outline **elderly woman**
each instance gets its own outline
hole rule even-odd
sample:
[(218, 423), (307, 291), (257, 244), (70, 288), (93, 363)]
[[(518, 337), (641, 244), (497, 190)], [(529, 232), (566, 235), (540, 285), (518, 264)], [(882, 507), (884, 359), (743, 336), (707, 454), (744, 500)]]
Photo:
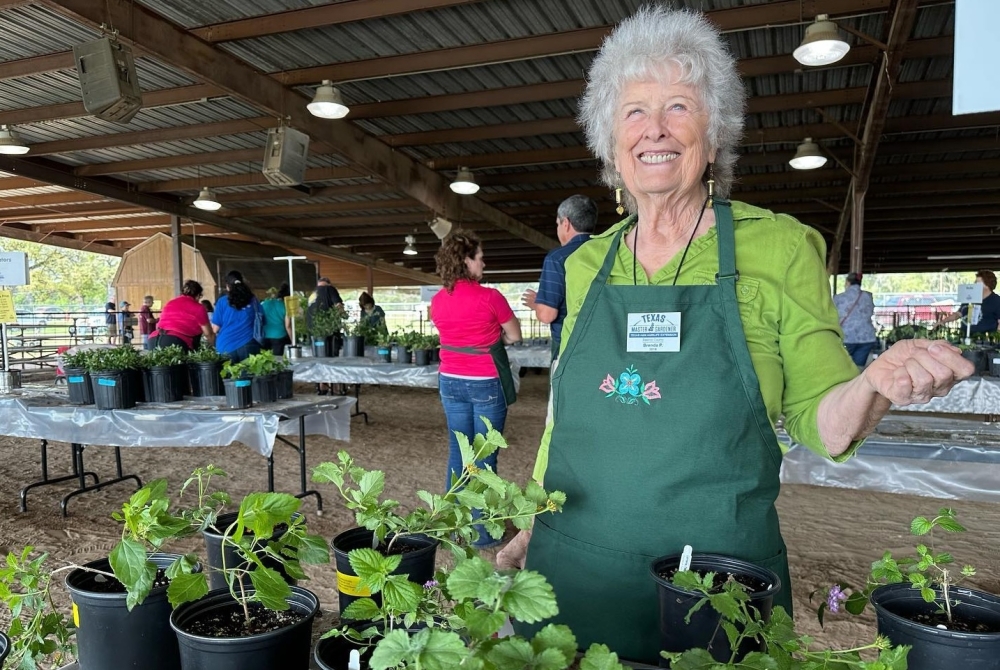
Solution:
[[(782, 455), (773, 428), (781, 414), (793, 439), (834, 460), (847, 458), (893, 404), (908, 405), (942, 395), (973, 370), (953, 347), (941, 342), (901, 341), (860, 374), (843, 348), (824, 264), (822, 236), (790, 217), (727, 200), (743, 126), (745, 95), (734, 60), (716, 29), (701, 14), (646, 8), (620, 25), (604, 43), (591, 68), (580, 114), (589, 145), (603, 165), (603, 179), (618, 192), (630, 216), (576, 251), (566, 262), (568, 314), (563, 325), (561, 362), (554, 376), (555, 412), (539, 450), (534, 477), (567, 494), (565, 513), (538, 519), (527, 547), (526, 567), (542, 572), (553, 585), (560, 604), (558, 621), (570, 625), (582, 647), (602, 641), (628, 660), (657, 664), (658, 602), (648, 574), (651, 559), (693, 545), (695, 551), (728, 554), (775, 570), (784, 585), (775, 603), (790, 608), (792, 588), (775, 506)], [(527, 542), (522, 534), (497, 558), (516, 563)]]
[[(482, 417), (488, 419), (497, 431), (503, 432), (508, 408), (516, 400), (513, 379), (504, 345), (521, 340), (520, 324), (503, 295), (498, 290), (481, 285), (485, 265), (481, 242), (474, 233), (457, 229), (445, 238), (435, 257), (438, 273), (445, 286), (432, 297), (430, 316), (438, 330), (441, 342), (441, 361), (439, 371), (439, 391), (447, 422), (449, 438), (449, 455), (445, 490), (449, 488), (453, 477), (462, 472), (462, 458), (455, 432), (470, 436), (487, 432)], [(499, 544), (479, 527), (480, 536), (474, 545), (482, 549)], [(497, 470), (497, 453), (477, 464)]]

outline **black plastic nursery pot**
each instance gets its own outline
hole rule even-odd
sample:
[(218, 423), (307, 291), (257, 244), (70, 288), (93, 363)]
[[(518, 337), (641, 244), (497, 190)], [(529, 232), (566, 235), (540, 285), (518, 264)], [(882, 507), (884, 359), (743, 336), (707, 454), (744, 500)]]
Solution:
[(412, 353), (410, 349), (400, 345), (396, 345), (395, 348), (396, 359), (398, 363), (405, 364), (412, 364)]
[(276, 373), (276, 381), (277, 399), (288, 399), (293, 397), (294, 393), (294, 382), (293, 371), (289, 369)]
[(315, 665), (322, 670), (347, 670), (351, 651), (356, 650), (360, 651), (361, 665), (363, 669), (368, 667), (367, 662), (375, 645), (362, 645), (343, 637), (331, 637), (319, 641), (315, 647), (314, 654)]
[(134, 408), (137, 404), (139, 387), (137, 371), (127, 370), (96, 372), (91, 374), (91, 381), (94, 399), (97, 409), (106, 410)]
[[(360, 598), (370, 597), (377, 602), (381, 602), (380, 594), (372, 594), (366, 589), (360, 586), (360, 581), (350, 564), (347, 553), (353, 549), (372, 548), (374, 532), (364, 528), (353, 528), (336, 536), (331, 543), (335, 555), (340, 612), (344, 611), (349, 604)], [(436, 552), (439, 542), (424, 535), (410, 535), (400, 538), (397, 544), (415, 549), (402, 554), (402, 561), (393, 574), (406, 574), (410, 582), (424, 584), (433, 578)]]
[(326, 340), (314, 340), (312, 343), (313, 356), (318, 358), (327, 357), (327, 344)]
[(227, 408), (232, 409), (245, 409), (251, 407), (253, 398), (252, 391), (252, 380), (248, 378), (244, 379), (227, 379), (223, 380), (224, 391)]
[[(913, 617), (933, 615), (938, 609), (938, 604), (925, 602), (918, 589), (913, 589), (909, 583), (884, 585), (872, 592), (871, 601), (876, 611), (878, 633), (891, 639), (894, 645), (912, 645), (907, 657), (908, 670), (942, 670), (951, 668), (965, 670), (996, 670), (1000, 665), (1000, 632), (975, 633), (941, 629), (933, 625), (912, 621)], [(993, 630), (1000, 630), (1000, 596), (972, 589), (953, 587), (949, 594), (960, 603), (953, 607), (953, 616), (966, 623), (984, 625)]]
[(981, 349), (970, 349), (962, 352), (962, 357), (972, 362), (975, 367), (974, 374), (981, 374), (989, 369), (990, 361), (993, 352)]
[(188, 366), (191, 395), (197, 397), (222, 396), (224, 392), (221, 376), (222, 362), (191, 362)]
[[(167, 598), (165, 587), (154, 589), (144, 601), (129, 611), (126, 606), (127, 593), (104, 592), (101, 584), (107, 584), (107, 577), (78, 568), (71, 572), (65, 581), (73, 601), (73, 617), (77, 630), (76, 636), (79, 670), (139, 669), (146, 670), (180, 670), (181, 664), (177, 641), (170, 625), (171, 608)], [(164, 569), (178, 556), (166, 554), (153, 554), (149, 559)], [(88, 563), (84, 566), (111, 574), (109, 560), (104, 559)]]
[(414, 364), (417, 366), (428, 366), (431, 362), (431, 351), (427, 349), (418, 349), (414, 351)]
[(344, 353), (344, 357), (363, 357), (365, 354), (365, 338), (362, 336), (349, 336), (345, 338)]
[(989, 353), (988, 362), (988, 371), (990, 376), (996, 377), (1000, 377), (1000, 351), (993, 351)]
[[(208, 566), (216, 569), (208, 571), (209, 585), (212, 590), (228, 588), (224, 575), (217, 571), (223, 569), (223, 555), (225, 559), (225, 567), (231, 568), (241, 565), (242, 561), (232, 544), (223, 546), (224, 531), (237, 521), (238, 513), (221, 514), (217, 519), (214, 527), (202, 532), (206, 545)], [(297, 582), (286, 574), (280, 562), (265, 555), (261, 555), (262, 561), (266, 567), (270, 567), (281, 573), (287, 583), (294, 586)], [(284, 534), (285, 530), (276, 530), (270, 539), (277, 540)], [(243, 581), (243, 585), (250, 588), (252, 584), (248, 574)]]
[(251, 393), (253, 402), (258, 403), (269, 403), (274, 402), (278, 399), (277, 388), (277, 380), (273, 373), (268, 375), (257, 375), (252, 378)]
[(2, 668), (5, 660), (8, 655), (10, 651), (10, 640), (4, 633), (0, 632), (0, 668)]
[[(674, 652), (682, 652), (692, 648), (707, 648), (717, 661), (728, 662), (733, 653), (725, 631), (719, 626), (721, 615), (707, 604), (691, 616), (690, 624), (684, 622), (689, 610), (702, 598), (700, 594), (678, 588), (659, 574), (678, 568), (680, 561), (680, 554), (656, 559), (651, 564), (650, 573), (657, 585), (660, 609), (660, 650)], [(693, 554), (690, 569), (703, 573), (711, 572), (751, 577), (768, 586), (750, 594), (750, 603), (758, 610), (765, 621), (770, 618), (774, 597), (782, 588), (780, 578), (772, 571), (742, 560), (727, 556), (712, 554)], [(746, 640), (739, 649), (736, 659), (741, 659), (748, 653), (761, 650), (761, 645), (751, 640)], [(667, 667), (665, 659), (660, 665)]]
[(67, 386), (70, 403), (82, 405), (94, 404), (94, 394), (91, 379), (89, 373), (85, 370), (81, 368), (65, 368), (64, 371), (67, 381)]
[(167, 403), (182, 401), (189, 382), (186, 365), (182, 365), (156, 366), (143, 370), (143, 380), (147, 402)]
[(388, 363), (392, 363), (392, 349), (387, 346), (379, 346), (377, 349), (377, 354), (379, 358), (382, 362)]
[(193, 623), (220, 615), (224, 616), (237, 612), (242, 616), (242, 612), (227, 590), (213, 591), (201, 599), (179, 606), (170, 617), (170, 625), (173, 629), (180, 647), (181, 667), (187, 670), (309, 670), (312, 641), (312, 625), (319, 608), (318, 598), (308, 590), (292, 586), (293, 593), (288, 600), (292, 611), (303, 616), (300, 620), (284, 628), (259, 635), (240, 637), (210, 637), (193, 634), (187, 631)]

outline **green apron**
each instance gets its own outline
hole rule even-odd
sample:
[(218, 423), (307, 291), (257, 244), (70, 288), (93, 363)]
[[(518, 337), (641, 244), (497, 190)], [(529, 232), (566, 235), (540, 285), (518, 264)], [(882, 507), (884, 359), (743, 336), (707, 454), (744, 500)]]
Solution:
[[(736, 289), (734, 226), (729, 202), (714, 201), (720, 270), (714, 285), (656, 286), (607, 285), (624, 229), (619, 232), (589, 290), (553, 379), (555, 415), (545, 479), (546, 489), (565, 491), (568, 499), (563, 514), (537, 516), (525, 568), (540, 571), (553, 585), (561, 613), (552, 622), (570, 625), (582, 650), (597, 642), (606, 644), (622, 658), (655, 665), (659, 660), (658, 597), (649, 569), (653, 558), (680, 553), (687, 543), (698, 553), (718, 553), (737, 557), (776, 571), (784, 587), (774, 601), (792, 611), (786, 554), (774, 502), (778, 493), (781, 455), (759, 388), (740, 318)], [(677, 322), (672, 313), (680, 313), (679, 352), (627, 351), (628, 328), (649, 313), (651, 323)], [(631, 342), (640, 347), (644, 327), (633, 325)]]
[(454, 346), (441, 344), (441, 348), (453, 352), (476, 355), (490, 355), (496, 368), (499, 379), (506, 403), (508, 407), (516, 402), (516, 390), (508, 356), (501, 332), (501, 337), (488, 348)]

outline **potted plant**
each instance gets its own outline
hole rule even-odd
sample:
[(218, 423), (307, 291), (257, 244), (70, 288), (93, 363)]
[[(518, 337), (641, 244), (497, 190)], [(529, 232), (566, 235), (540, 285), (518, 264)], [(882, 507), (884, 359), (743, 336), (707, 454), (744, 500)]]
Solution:
[(380, 360), (386, 363), (392, 363), (392, 348), (396, 341), (395, 339), (396, 335), (388, 333), (386, 330), (377, 330), (375, 341), (377, 354)]
[(356, 322), (344, 324), (344, 333), (345, 337), (344, 346), (344, 357), (363, 357), (365, 354), (365, 349), (366, 341), (375, 341), (378, 332), (376, 328), (372, 328), (366, 320), (362, 319)]
[(141, 357), (137, 350), (128, 345), (123, 345), (115, 348), (95, 349), (86, 360), (87, 368), (91, 378), (94, 399), (98, 409), (131, 409), (139, 401), (142, 388), (141, 377), (139, 373), (141, 366)]
[(314, 357), (334, 357), (338, 355), (340, 342), (339, 335), (346, 319), (346, 311), (341, 307), (334, 306), (327, 309), (315, 309), (307, 320), (309, 333), (312, 338)]
[(293, 397), (294, 393), (294, 374), (289, 360), (285, 358), (280, 358), (276, 360), (276, 370), (277, 399), (289, 399)]
[(431, 362), (431, 352), (433, 345), (432, 337), (418, 333), (414, 333), (414, 337), (411, 340), (410, 345), (414, 355), (414, 364), (418, 366), (428, 366)]
[(448, 491), (442, 495), (419, 490), (416, 495), (425, 504), (404, 515), (398, 511), (401, 504), (392, 500), (379, 500), (384, 488), (384, 474), (380, 471), (368, 471), (358, 466), (345, 451), (339, 452), (337, 462), (322, 463), (313, 470), (313, 481), (334, 485), (359, 525), (338, 535), (332, 543), (336, 559), (341, 612), (349, 612), (351, 602), (379, 593), (381, 585), (368, 582), (358, 575), (354, 566), (360, 549), (390, 557), (399, 556), (394, 574), (409, 575), (409, 582), (421, 585), (433, 576), (436, 547), (445, 544), (458, 556), (472, 555), (470, 545), (480, 537), (477, 525), (497, 541), (503, 537), (507, 520), (520, 530), (529, 528), (536, 514), (560, 511), (566, 496), (560, 492), (547, 493), (532, 480), (524, 489), (499, 477), (492, 470), (477, 468), (476, 463), (507, 445), (502, 435), (487, 422), (487, 433), (476, 435), (471, 443), (465, 435), (457, 434), (464, 465), (461, 475), (454, 478)]
[(430, 350), (430, 357), (431, 363), (440, 363), (440, 336), (437, 334), (432, 334), (428, 336), (427, 344)]
[(253, 398), (252, 391), (252, 379), (245, 360), (235, 364), (227, 360), (223, 365), (220, 375), (223, 381), (227, 407), (231, 409), (245, 409), (251, 407)]
[(147, 402), (156, 402), (167, 403), (181, 401), (188, 389), (188, 371), (185, 351), (177, 344), (166, 347), (153, 349), (141, 357), (143, 380)]
[(228, 356), (220, 353), (203, 342), (199, 348), (188, 353), (187, 359), (190, 376), (190, 383), (193, 396), (198, 397), (220, 396), (224, 394), (221, 378), (221, 371), (224, 363), (229, 360)]
[(934, 530), (952, 533), (965, 531), (952, 508), (941, 508), (933, 518), (917, 517), (911, 522), (910, 533), (929, 540), (916, 546), (914, 556), (896, 558), (888, 551), (873, 564), (865, 586), (857, 589), (843, 582), (832, 586), (818, 611), (821, 619), (825, 610), (838, 611), (840, 603), (850, 614), (861, 614), (870, 600), (875, 609), (879, 633), (886, 636), (895, 644), (913, 646), (908, 661), (910, 670), (925, 670), (945, 668), (993, 668), (1000, 655), (1000, 596), (958, 585), (975, 574), (975, 569), (968, 565), (958, 568), (952, 555), (935, 546)]
[(390, 341), (394, 343), (396, 362), (403, 364), (408, 364), (412, 363), (412, 353), (408, 346), (410, 333), (395, 331), (390, 335)]
[(272, 352), (268, 350), (250, 356), (242, 362), (246, 371), (252, 379), (251, 389), (253, 401), (259, 403), (275, 402), (278, 398), (277, 375), (284, 367), (280, 359), (276, 358)]
[(73, 353), (63, 354), (61, 366), (66, 377), (69, 398), (69, 402), (73, 404), (87, 405), (94, 403), (94, 395), (90, 377), (88, 360), (93, 356), (94, 349), (80, 349)]
[[(681, 651), (665, 651), (660, 653), (674, 670), (773, 669), (804, 670), (830, 668), (841, 670), (906, 670), (908, 646), (893, 647), (886, 637), (877, 636), (873, 643), (844, 650), (814, 649), (812, 637), (795, 634), (791, 618), (782, 606), (775, 606), (767, 618), (756, 605), (746, 586), (730, 575), (693, 569), (675, 572), (670, 581), (680, 592), (698, 594), (691, 604), (686, 621), (693, 621), (703, 610), (711, 608), (717, 615), (725, 649), (729, 654), (721, 654), (718, 645), (712, 648), (696, 647)], [(750, 647), (757, 650), (746, 652)]]

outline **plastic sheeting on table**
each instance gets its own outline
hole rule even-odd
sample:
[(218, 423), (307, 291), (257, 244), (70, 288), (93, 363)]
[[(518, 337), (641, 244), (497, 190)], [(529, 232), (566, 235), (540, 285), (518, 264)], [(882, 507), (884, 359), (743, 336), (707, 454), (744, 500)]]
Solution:
[(522, 346), (513, 345), (506, 347), (508, 357), (512, 365), (516, 363), (519, 367), (530, 368), (550, 368), (552, 359), (551, 354), (551, 350), (549, 346), (532, 345)]
[(350, 440), (350, 410), (356, 399), (338, 396), (318, 401), (314, 399), (297, 399), (285, 400), (246, 410), (224, 410), (224, 398), (200, 398), (165, 404), (144, 403), (131, 410), (99, 410), (95, 407), (70, 405), (64, 396), (50, 392), (29, 392), (0, 398), (0, 433), (8, 436), (104, 446), (143, 447), (225, 446), (239, 441), (267, 457), (272, 452), (276, 435), (299, 435), (298, 417), (305, 416), (306, 434), (319, 434), (342, 440)]
[[(372, 384), (437, 389), (439, 365), (419, 366), (409, 364), (387, 363), (383, 361), (360, 357), (305, 357), (292, 362), (294, 380), (298, 382), (315, 383), (360, 384)], [(512, 359), (511, 364), (515, 386), (519, 390), (519, 364)]]
[[(1000, 424), (919, 416), (887, 416), (853, 457), (842, 463), (835, 463), (816, 454), (803, 446), (794, 444), (784, 457), (781, 470), (781, 482), (879, 491), (948, 499), (1000, 502), (1000, 491), (995, 483), (1000, 480)], [(783, 441), (788, 441), (787, 435), (782, 434)]]
[(893, 406), (893, 410), (911, 412), (929, 412), (959, 414), (963, 413), (984, 415), (995, 414), (1000, 414), (1000, 379), (994, 378), (976, 377), (958, 382), (946, 396), (931, 399), (928, 403), (903, 407)]

